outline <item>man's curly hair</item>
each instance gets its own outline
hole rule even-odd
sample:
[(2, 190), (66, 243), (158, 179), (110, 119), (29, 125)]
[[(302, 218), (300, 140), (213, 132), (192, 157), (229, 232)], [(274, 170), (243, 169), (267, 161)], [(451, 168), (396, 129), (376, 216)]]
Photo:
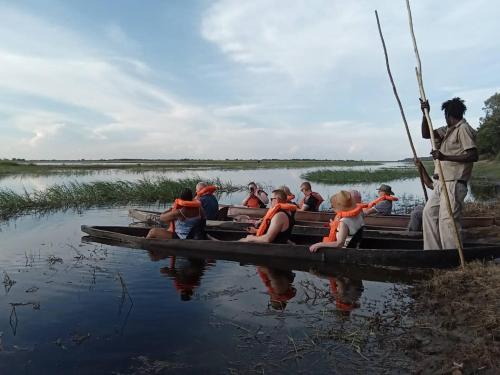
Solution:
[(464, 100), (463, 100), (458, 97), (456, 97), (450, 100), (443, 102), (441, 108), (445, 113), (446, 117), (450, 116), (459, 120), (463, 118), (464, 113), (466, 112), (467, 108), (464, 103)]

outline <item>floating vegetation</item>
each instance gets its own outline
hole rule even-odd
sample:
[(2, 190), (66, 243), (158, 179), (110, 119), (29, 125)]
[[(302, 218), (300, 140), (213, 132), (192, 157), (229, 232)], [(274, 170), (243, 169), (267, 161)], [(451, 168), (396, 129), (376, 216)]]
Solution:
[(314, 182), (318, 182), (326, 184), (362, 183), (379, 182), (381, 183), (401, 179), (406, 179), (418, 177), (418, 171), (414, 168), (401, 167), (403, 168), (384, 168), (373, 170), (366, 169), (362, 170), (335, 170), (323, 169), (302, 174), (301, 178)]
[[(54, 185), (44, 190), (36, 190), (32, 192), (17, 193), (11, 190), (0, 190), (0, 218), (4, 219), (27, 212), (36, 212), (70, 208), (87, 208), (95, 206), (125, 205), (132, 203), (165, 203), (172, 202), (184, 187), (195, 188), (196, 184), (200, 179), (196, 178), (173, 180), (162, 178), (155, 179), (144, 179), (137, 181), (119, 181), (109, 182), (103, 181), (86, 183), (72, 182), (65, 184)], [(226, 183), (217, 179), (209, 182), (219, 187), (219, 193), (239, 191), (241, 187)]]

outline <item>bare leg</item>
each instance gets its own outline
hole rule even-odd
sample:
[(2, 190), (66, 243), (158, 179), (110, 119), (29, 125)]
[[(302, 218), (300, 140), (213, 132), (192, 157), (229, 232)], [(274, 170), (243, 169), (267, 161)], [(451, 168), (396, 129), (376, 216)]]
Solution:
[(146, 237), (148, 239), (172, 239), (172, 233), (166, 229), (164, 228), (151, 228)]

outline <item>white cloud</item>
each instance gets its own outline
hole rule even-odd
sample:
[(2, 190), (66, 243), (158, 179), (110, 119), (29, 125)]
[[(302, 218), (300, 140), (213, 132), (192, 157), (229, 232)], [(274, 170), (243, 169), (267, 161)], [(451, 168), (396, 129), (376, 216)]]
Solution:
[[(15, 107), (0, 101), (0, 113), (7, 114), (9, 126), (23, 135), (17, 138), (10, 135), (0, 139), (0, 147), (11, 156), (41, 158), (176, 157), (225, 158), (284, 157), (391, 159), (409, 156), (409, 149), (398, 111), (388, 85), (373, 13), (374, 6), (379, 9), (396, 78), (401, 85), (400, 96), (417, 95), (413, 73), (414, 58), (408, 32), (404, 2), (359, 0), (355, 2), (322, 0), (257, 0), (246, 2), (221, 0), (212, 4), (204, 15), (201, 27), (202, 36), (221, 50), (233, 67), (240, 67), (232, 77), (216, 59), (206, 63), (225, 73), (215, 77), (234, 91), (220, 96), (232, 98), (212, 100), (208, 93), (202, 100), (189, 99), (157, 80), (159, 63), (151, 64), (136, 52), (136, 43), (127, 33), (126, 24), (110, 22), (97, 28), (103, 35), (90, 35), (60, 26), (51, 21), (0, 4), (0, 94), (20, 99), (23, 104)], [(475, 55), (483, 44), (492, 54), (482, 54), (492, 72), (499, 41), (492, 37), (496, 22), (493, 12), (475, 13), (477, 6), (491, 6), (491, 2), (482, 1), (458, 5), (449, 1), (437, 3), (428, 1), (413, 4), (418, 39), (421, 46), (428, 94), (434, 99), (433, 91), (445, 97), (456, 91), (474, 107), (479, 106), (500, 81), (490, 73), (490, 84), (479, 83), (466, 78), (473, 56), (467, 54), (467, 48), (474, 48)], [(417, 107), (413, 103), (408, 114), (418, 149), (427, 155), (428, 143), (420, 140)], [(161, 71), (163, 78), (174, 73)], [(466, 15), (477, 14), (473, 19)]]

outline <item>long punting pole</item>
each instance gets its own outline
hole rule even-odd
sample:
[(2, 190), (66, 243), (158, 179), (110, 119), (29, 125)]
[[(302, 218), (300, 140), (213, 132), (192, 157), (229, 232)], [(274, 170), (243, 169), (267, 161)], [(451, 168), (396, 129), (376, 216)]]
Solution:
[[(440, 189), (444, 192), (448, 213), (453, 222), (454, 228), (454, 232), (462, 268), (465, 266), (465, 261), (463, 253), (463, 247), (456, 222), (454, 219), (448, 191), (445, 180), (441, 162), (439, 159), (436, 159), (438, 170), (439, 178), (442, 183), (444, 188)], [(414, 49), (417, 61), (416, 74), (420, 92), (421, 99), (426, 102), (426, 99), (423, 83), (421, 62), (417, 46), (413, 25), (411, 10), (409, 0), (406, 1), (409, 19), (409, 24), (413, 42)], [(431, 140), (433, 150), (437, 150), (433, 127), (428, 109), (424, 108), (424, 113), (429, 129)]]
[[(393, 92), (397, 101), (406, 130), (415, 161), (418, 159), (416, 151), (414, 146), (409, 128), (403, 108), (395, 85), (390, 68), (388, 56), (384, 38), (382, 32), (377, 10), (375, 10), (376, 19), (380, 37), (382, 42), (387, 70), (391, 84), (392, 84)], [(421, 183), (425, 199), (426, 202), (428, 199), (427, 191), (424, 183), (424, 179), (422, 173), (420, 169), (418, 169)]]

